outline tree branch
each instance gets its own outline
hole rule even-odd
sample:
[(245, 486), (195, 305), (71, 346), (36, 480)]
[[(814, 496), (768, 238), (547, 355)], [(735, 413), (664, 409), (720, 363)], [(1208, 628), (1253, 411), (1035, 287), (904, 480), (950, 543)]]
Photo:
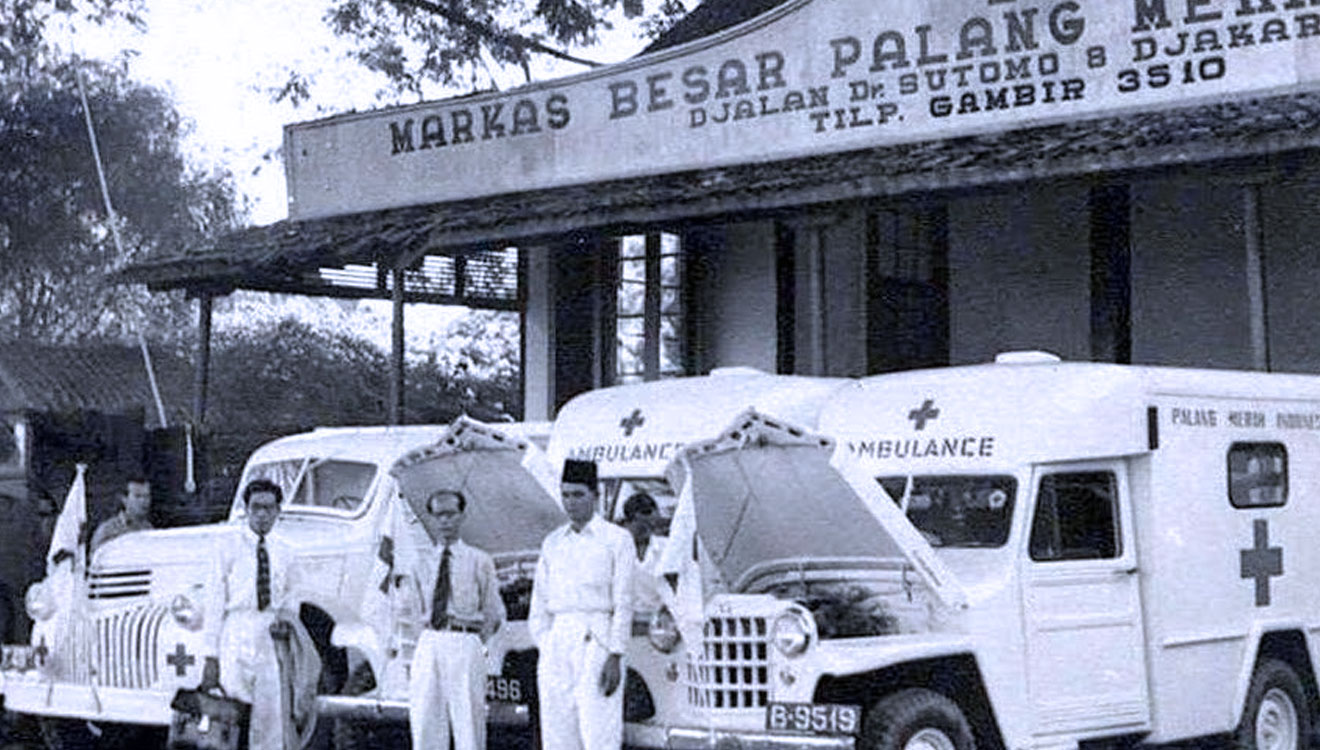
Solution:
[(557, 49), (552, 48), (532, 39), (513, 32), (501, 30), (490, 25), (472, 18), (458, 11), (427, 0), (389, 0), (397, 5), (413, 7), (440, 16), (450, 23), (469, 29), (489, 39), (506, 43), (538, 52), (563, 60), (590, 67), (601, 67), (603, 63), (574, 56)]

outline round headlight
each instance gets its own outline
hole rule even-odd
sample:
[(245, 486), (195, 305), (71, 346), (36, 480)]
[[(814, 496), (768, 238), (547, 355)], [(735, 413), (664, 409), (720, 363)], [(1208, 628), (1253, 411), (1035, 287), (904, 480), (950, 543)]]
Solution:
[(652, 615), (648, 630), (648, 640), (653, 647), (662, 653), (669, 653), (673, 651), (681, 639), (681, 635), (678, 628), (676, 620), (667, 607), (662, 607)]
[(25, 610), (29, 617), (36, 621), (45, 621), (55, 614), (57, 607), (48, 587), (40, 580), (30, 586), (25, 595)]
[(804, 613), (796, 611), (790, 611), (778, 616), (774, 622), (772, 632), (772, 640), (775, 646), (782, 654), (792, 657), (802, 654), (810, 645), (812, 628)]
[(172, 599), (170, 605), (170, 612), (176, 623), (189, 630), (194, 631), (199, 630), (203, 623), (203, 611), (187, 594), (179, 594)]

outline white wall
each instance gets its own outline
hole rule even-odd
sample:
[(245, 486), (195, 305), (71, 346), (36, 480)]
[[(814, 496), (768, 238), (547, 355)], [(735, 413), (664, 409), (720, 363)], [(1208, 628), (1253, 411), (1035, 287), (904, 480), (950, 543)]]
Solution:
[(1252, 362), (1245, 269), (1246, 259), (1242, 226), (1243, 206), (1242, 186), (1187, 180), (1154, 180), (1132, 184), (1132, 357), (1133, 363), (1201, 367), (1251, 369)]
[(723, 228), (723, 249), (713, 249), (704, 260), (708, 274), (706, 286), (701, 295), (707, 307), (702, 316), (707, 334), (705, 362), (711, 367), (747, 366), (771, 372), (776, 370), (777, 327), (775, 227), (772, 221), (730, 224)]
[(1085, 186), (1056, 184), (1003, 187), (995, 192), (950, 200), (949, 211), (950, 363), (961, 364), (991, 361), (996, 353), (1009, 350), (1044, 349), (1067, 359), (1087, 360), (1090, 356), (1090, 266), (1088, 194)]

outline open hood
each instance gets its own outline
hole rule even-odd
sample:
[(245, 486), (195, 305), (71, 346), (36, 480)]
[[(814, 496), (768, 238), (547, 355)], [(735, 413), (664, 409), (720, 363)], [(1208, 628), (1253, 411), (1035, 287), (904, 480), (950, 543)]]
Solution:
[(554, 497), (557, 486), (553, 471), (543, 452), (528, 440), (506, 434), (499, 429), (466, 417), (459, 417), (435, 443), (410, 451), (396, 461), (390, 470), (409, 509), (417, 516), (432, 492), (443, 489), (460, 490), (468, 501), (461, 535), (468, 543), (494, 554), (538, 549), (545, 536), (566, 520)]
[(964, 592), (927, 543), (873, 480), (834, 460), (836, 443), (831, 439), (748, 410), (717, 438), (687, 445), (671, 465), (671, 483), (681, 488), (670, 548), (692, 548), (682, 537), (697, 534), (709, 559), (731, 591), (744, 591), (764, 576), (787, 569), (817, 566), (912, 569), (945, 605), (961, 607), (965, 601)]

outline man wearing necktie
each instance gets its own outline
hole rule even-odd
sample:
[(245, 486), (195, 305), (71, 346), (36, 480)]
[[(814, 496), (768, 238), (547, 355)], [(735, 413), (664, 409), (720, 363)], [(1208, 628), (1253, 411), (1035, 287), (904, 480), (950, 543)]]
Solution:
[(538, 683), (542, 750), (619, 750), (622, 739), (623, 654), (632, 628), (631, 590), (636, 554), (630, 533), (597, 516), (597, 473), (594, 461), (566, 460), (561, 480), (562, 504), (570, 522), (550, 533), (543, 543), (533, 586), (528, 625), (539, 650)]
[(435, 546), (418, 551), (413, 577), (420, 587), (424, 622), (410, 666), (409, 716), (413, 750), (449, 750), (451, 730), (454, 750), (484, 750), (486, 737), (485, 668), (484, 642), (500, 627), (506, 616), (492, 556), (461, 541), (459, 534), (466, 508), (466, 496), (455, 490), (440, 490), (429, 495), (420, 519)]
[(272, 533), (284, 495), (278, 484), (259, 478), (245, 487), (243, 496), (247, 511), (247, 524), (218, 539), (205, 592), (206, 657), (200, 689), (212, 689), (221, 685), (228, 696), (250, 703), (249, 750), (281, 750), (284, 742), (284, 699), (273, 638), (283, 631), (286, 638), (293, 627), (275, 614), (290, 604), (289, 550)]

